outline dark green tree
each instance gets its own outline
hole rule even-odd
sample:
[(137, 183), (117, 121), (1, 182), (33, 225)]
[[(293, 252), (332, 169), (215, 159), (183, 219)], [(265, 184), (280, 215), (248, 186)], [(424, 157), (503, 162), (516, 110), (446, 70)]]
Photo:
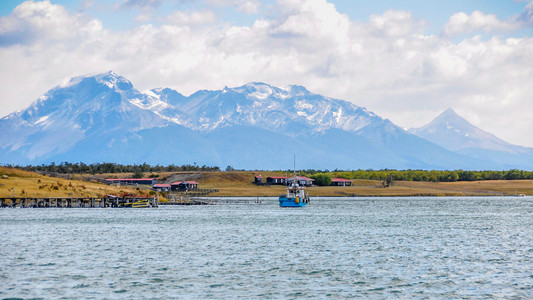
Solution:
[(330, 177), (326, 175), (319, 175), (321, 174), (310, 177), (313, 178), (315, 180), (315, 184), (319, 186), (327, 186), (331, 185), (332, 181)]

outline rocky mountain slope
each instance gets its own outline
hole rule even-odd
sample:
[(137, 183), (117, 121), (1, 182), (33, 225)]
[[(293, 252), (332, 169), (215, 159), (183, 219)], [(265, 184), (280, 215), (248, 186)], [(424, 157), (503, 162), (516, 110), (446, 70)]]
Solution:
[(312, 93), (300, 86), (279, 88), (263, 83), (250, 83), (243, 86), (215, 91), (201, 90), (187, 97), (172, 89), (162, 88), (139, 92), (127, 79), (111, 72), (74, 78), (68, 83), (50, 90), (29, 107), (0, 119), (0, 162), (6, 164), (36, 164), (68, 161), (167, 164), (193, 163), (251, 169), (287, 169), (292, 167), (293, 154), (297, 154), (298, 168), (333, 169), (385, 168), (408, 169), (449, 169), (506, 168), (505, 164), (454, 152), (409, 132), (365, 109), (349, 102), (330, 98)]
[(504, 166), (525, 169), (531, 169), (533, 166), (533, 149), (511, 144), (473, 125), (463, 118), (450, 108), (442, 113), (429, 123), (423, 127), (410, 129), (409, 132), (434, 143), (446, 149), (465, 155), (479, 159), (489, 160)]

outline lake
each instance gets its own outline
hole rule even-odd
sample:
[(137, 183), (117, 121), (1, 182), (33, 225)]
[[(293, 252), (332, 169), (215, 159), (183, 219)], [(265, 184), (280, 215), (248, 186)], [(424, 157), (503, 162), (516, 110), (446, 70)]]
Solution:
[(151, 209), (90, 208), (0, 209), (0, 298), (163, 298), (353, 298), (533, 298), (533, 197), (464, 197), (456, 198), (315, 198), (306, 208), (279, 208), (275, 198), (263, 198), (261, 204), (197, 206), (163, 206)]

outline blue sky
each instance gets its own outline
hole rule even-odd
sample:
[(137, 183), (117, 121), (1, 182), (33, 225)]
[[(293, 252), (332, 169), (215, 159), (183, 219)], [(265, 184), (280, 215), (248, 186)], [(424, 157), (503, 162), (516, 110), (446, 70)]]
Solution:
[[(527, 4), (527, 1), (483, 0), (458, 0), (438, 1), (416, 0), (384, 0), (378, 1), (356, 0), (333, 0), (329, 2), (334, 4), (339, 12), (349, 15), (352, 20), (367, 21), (369, 16), (373, 14), (381, 14), (387, 10), (404, 10), (411, 11), (416, 18), (427, 19), (430, 23), (429, 31), (438, 31), (447, 21), (451, 15), (459, 11), (469, 13), (480, 10), (488, 14), (495, 14), (501, 19), (507, 19), (522, 12)], [(126, 1), (98, 0), (53, 0), (52, 3), (59, 4), (65, 7), (71, 12), (84, 11), (100, 19), (107, 27), (119, 30), (128, 28), (136, 25), (134, 19), (144, 7), (131, 5), (129, 9), (116, 9), (116, 5)], [(186, 1), (160, 1), (159, 5), (151, 5), (156, 16), (166, 15), (170, 11), (178, 9), (187, 10), (216, 9), (222, 19), (227, 22), (231, 22), (238, 25), (251, 25), (257, 17), (268, 14), (268, 10), (250, 14), (237, 11), (232, 7), (222, 7), (210, 4), (210, 2), (185, 0)], [(1, 0), (0, 5), (0, 15), (8, 15), (16, 6), (25, 1), (15, 0)], [(272, 0), (260, 1), (263, 9), (276, 2)], [(150, 2), (146, 0), (136, 2)], [(83, 7), (91, 5), (88, 9)]]
[(363, 106), (405, 128), (422, 126), (449, 106), (476, 125), (510, 142), (533, 147), (533, 135), (528, 132), (533, 126), (533, 86), (533, 2), (514, 0), (425, 1), (419, 0), (370, 1), (356, 0), (46, 0), (22, 1), (2, 0), (0, 6), (0, 117), (26, 107), (50, 89), (75, 76), (112, 70), (132, 81), (135, 87), (142, 89), (169, 87), (188, 95), (199, 89), (220, 89), (226, 86), (236, 86), (254, 81), (262, 81), (281, 87), (293, 84), (305, 85), (311, 91)]

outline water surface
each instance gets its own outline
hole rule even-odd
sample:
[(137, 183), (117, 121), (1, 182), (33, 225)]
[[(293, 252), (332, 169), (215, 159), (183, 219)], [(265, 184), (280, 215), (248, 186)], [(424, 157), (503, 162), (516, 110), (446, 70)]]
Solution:
[(16, 297), (25, 298), (293, 298), (407, 297), (422, 298), (533, 298), (533, 197), (470, 198), (365, 198), (315, 199), (305, 208), (295, 209), (279, 208), (275, 199), (264, 199), (260, 205), (177, 206), (154, 209), (104, 209), (98, 208), (0, 209), (0, 298)]

